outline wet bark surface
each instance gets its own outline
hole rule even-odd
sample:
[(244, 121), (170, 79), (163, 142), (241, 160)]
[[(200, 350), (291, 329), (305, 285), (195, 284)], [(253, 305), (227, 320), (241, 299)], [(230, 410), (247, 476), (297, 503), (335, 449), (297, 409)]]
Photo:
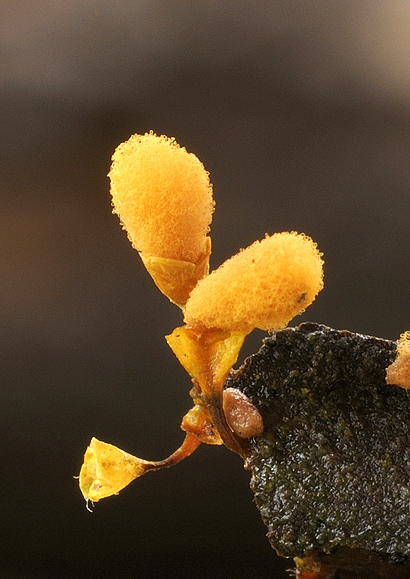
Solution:
[[(318, 324), (306, 323), (296, 328), (287, 328), (269, 336), (258, 353), (248, 358), (240, 369), (229, 377), (226, 386), (242, 390), (260, 411), (265, 427), (263, 435), (251, 440), (251, 453), (247, 463), (252, 473), (251, 486), (263, 520), (268, 528), (268, 536), (273, 548), (282, 556), (322, 558), (322, 568), (330, 564), (326, 577), (365, 577), (364, 572), (373, 566), (373, 576), (393, 577), (410, 576), (410, 568), (406, 563), (410, 550), (410, 400), (407, 390), (385, 383), (385, 369), (394, 360), (397, 343), (368, 336), (335, 330)], [(342, 570), (333, 575), (337, 558)], [(389, 574), (381, 568), (386, 564)]]

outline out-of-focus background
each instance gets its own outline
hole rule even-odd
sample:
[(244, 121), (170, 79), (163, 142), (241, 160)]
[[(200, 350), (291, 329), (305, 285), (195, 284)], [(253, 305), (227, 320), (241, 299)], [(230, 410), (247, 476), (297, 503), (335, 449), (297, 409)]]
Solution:
[[(213, 249), (212, 268), (265, 233), (287, 230), (303, 231), (315, 238), (326, 259), (325, 289), (305, 314), (294, 321), (309, 320), (393, 339), (410, 326), (410, 5), (407, 0), (345, 1), (330, 0), (241, 2), (165, 0), (37, 0), (0, 1), (0, 277), (1, 377), (0, 404), (0, 575), (1, 579), (177, 577), (255, 579), (284, 578), (292, 562), (279, 559), (268, 543), (240, 459), (224, 448), (202, 446), (192, 457), (174, 469), (148, 475), (114, 497), (97, 504), (92, 515), (86, 509), (75, 478), (92, 435), (142, 457), (160, 460), (181, 443), (180, 419), (190, 406), (190, 382), (163, 338), (182, 322), (180, 312), (158, 292), (111, 211), (107, 175), (114, 147), (135, 132), (153, 131), (171, 136), (200, 158), (211, 175), (217, 205), (212, 228)], [(246, 343), (243, 356), (257, 350), (264, 334), (256, 332)]]

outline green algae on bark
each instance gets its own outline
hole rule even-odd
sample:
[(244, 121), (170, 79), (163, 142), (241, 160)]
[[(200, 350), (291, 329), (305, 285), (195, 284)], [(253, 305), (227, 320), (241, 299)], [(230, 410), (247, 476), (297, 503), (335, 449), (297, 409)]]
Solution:
[(288, 328), (274, 333), (266, 339), (260, 351), (247, 359), (242, 367), (228, 378), (226, 387), (238, 388), (252, 401), (262, 415), (265, 427), (263, 436), (251, 439), (250, 452), (246, 465), (252, 472), (251, 486), (272, 546), (281, 556), (304, 557), (330, 552), (336, 548), (353, 548), (386, 554), (392, 562), (405, 561), (410, 554), (410, 398), (405, 390), (385, 383), (385, 370), (395, 357), (397, 343), (349, 332), (333, 330), (321, 325), (306, 323), (296, 328)]

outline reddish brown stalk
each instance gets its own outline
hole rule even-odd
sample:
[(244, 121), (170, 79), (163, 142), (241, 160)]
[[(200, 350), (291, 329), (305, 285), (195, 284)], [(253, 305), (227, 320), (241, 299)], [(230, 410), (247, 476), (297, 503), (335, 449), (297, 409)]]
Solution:
[(216, 428), (226, 447), (238, 454), (244, 459), (249, 456), (249, 445), (247, 439), (242, 439), (236, 436), (227, 423), (223, 409), (223, 401), (222, 390), (218, 391), (214, 391), (204, 395), (205, 404), (213, 421)]
[(201, 443), (198, 437), (193, 434), (188, 432), (181, 446), (168, 457), (162, 460), (158, 461), (150, 461), (146, 468), (145, 472), (153, 471), (171, 467), (177, 464), (181, 461), (192, 454), (198, 447)]

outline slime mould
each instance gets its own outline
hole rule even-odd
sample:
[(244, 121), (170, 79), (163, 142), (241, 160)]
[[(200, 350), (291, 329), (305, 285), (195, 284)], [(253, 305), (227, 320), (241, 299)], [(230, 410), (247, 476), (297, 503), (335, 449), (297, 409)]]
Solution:
[(298, 558), (323, 557), (323, 553), (372, 552), (378, 557), (376, 568), (385, 560), (407, 570), (403, 577), (410, 577), (410, 568), (406, 563), (410, 550), (410, 400), (407, 390), (385, 383), (385, 369), (395, 358), (397, 346), (394, 342), (344, 331), (337, 331), (319, 324), (305, 323), (297, 327), (280, 330), (267, 337), (258, 353), (249, 357), (241, 368), (228, 377), (226, 387), (239, 388), (261, 412), (265, 428), (263, 435), (250, 440), (250, 453), (246, 465), (252, 472), (251, 486), (272, 546), (282, 556)]

